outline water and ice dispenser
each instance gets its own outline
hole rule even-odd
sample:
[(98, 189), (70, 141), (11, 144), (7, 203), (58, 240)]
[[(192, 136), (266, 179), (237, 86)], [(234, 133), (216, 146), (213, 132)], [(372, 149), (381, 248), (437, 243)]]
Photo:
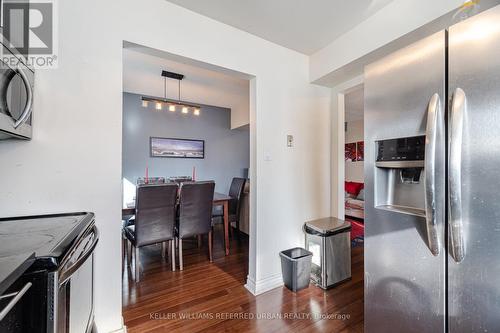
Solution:
[(376, 208), (425, 217), (425, 187), (424, 180), (425, 136), (410, 137), (376, 141), (375, 184), (375, 204)]

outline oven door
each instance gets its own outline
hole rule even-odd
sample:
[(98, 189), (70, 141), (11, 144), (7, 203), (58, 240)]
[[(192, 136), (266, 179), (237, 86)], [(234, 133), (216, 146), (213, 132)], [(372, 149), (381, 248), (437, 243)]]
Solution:
[(32, 135), (32, 119), (31, 115), (33, 107), (34, 72), (22, 62), (8, 49), (0, 43), (0, 139), (18, 138), (23, 139), (30, 139)]
[(57, 282), (58, 286), (56, 298), (57, 300), (53, 307), (57, 310), (57, 314), (54, 319), (54, 328), (53, 332), (62, 333), (85, 333), (92, 332), (94, 325), (94, 284), (93, 261), (93, 253), (98, 241), (98, 231), (95, 225), (91, 225), (83, 234), (80, 238), (76, 240), (76, 244), (61, 263), (61, 267), (57, 273)]

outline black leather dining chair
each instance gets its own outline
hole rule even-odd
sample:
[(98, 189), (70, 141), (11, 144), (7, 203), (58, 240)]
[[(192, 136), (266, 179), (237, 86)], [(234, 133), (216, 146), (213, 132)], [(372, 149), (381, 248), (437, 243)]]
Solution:
[[(236, 228), (239, 237), (240, 227), (240, 221), (241, 201), (246, 182), (246, 178), (239, 178), (235, 177), (232, 180), (229, 192), (229, 196), (233, 199), (229, 201), (228, 209), (229, 219), (229, 224), (235, 223)], [(212, 216), (213, 218), (213, 224), (221, 222), (223, 218), (223, 211), (222, 206), (218, 206), (213, 208)]]
[(140, 280), (140, 258), (139, 248), (154, 244), (162, 243), (162, 256), (165, 257), (165, 243), (168, 242), (171, 248), (172, 270), (175, 271), (175, 249), (173, 241), (175, 238), (176, 205), (178, 188), (178, 184), (163, 184), (159, 185), (149, 185), (137, 187), (136, 202), (135, 221), (133, 225), (124, 226), (124, 235), (131, 244), (135, 255), (135, 278), (136, 282)]
[(177, 233), (179, 256), (179, 262), (180, 270), (183, 270), (182, 240), (188, 238), (201, 235), (208, 234), (209, 244), (209, 258), (212, 263), (212, 241), (211, 220), (215, 183), (212, 181), (206, 181), (202, 182), (190, 182), (182, 183), (180, 188), (179, 203), (179, 213), (177, 225)]

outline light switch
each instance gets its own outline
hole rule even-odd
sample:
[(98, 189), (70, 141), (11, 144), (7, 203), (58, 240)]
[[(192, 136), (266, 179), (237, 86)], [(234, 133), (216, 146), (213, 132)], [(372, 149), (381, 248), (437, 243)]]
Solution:
[(293, 147), (293, 135), (287, 135), (287, 147)]
[(265, 153), (264, 156), (264, 161), (271, 161), (272, 159), (270, 153)]

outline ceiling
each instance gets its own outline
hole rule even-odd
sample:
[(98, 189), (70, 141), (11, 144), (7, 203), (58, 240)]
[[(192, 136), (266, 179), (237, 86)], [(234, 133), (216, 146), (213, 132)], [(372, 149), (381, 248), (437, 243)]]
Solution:
[(224, 107), (231, 107), (223, 102), (231, 96), (248, 95), (249, 85), (249, 80), (227, 71), (219, 70), (212, 66), (208, 66), (178, 56), (174, 57), (160, 51), (131, 43), (127, 43), (123, 49), (123, 88), (125, 92), (138, 93), (158, 97), (163, 97), (167, 89), (169, 99), (178, 99), (178, 80), (168, 78), (166, 87), (164, 85), (164, 78), (160, 75), (162, 70), (183, 74), (184, 78), (181, 82), (181, 97), (186, 98), (186, 102), (198, 103), (212, 105), (216, 101), (208, 101), (203, 99), (212, 91), (220, 90), (221, 99), (213, 106)]
[(364, 116), (364, 91), (363, 86), (346, 94), (344, 99), (345, 107), (345, 122), (350, 122), (354, 121), (363, 120)]
[[(249, 123), (249, 78), (243, 74), (179, 56), (175, 56), (168, 53), (136, 44), (125, 42), (123, 50), (123, 91), (125, 92), (148, 96), (164, 98), (166, 93), (167, 98), (176, 100), (180, 98), (183, 102), (226, 108), (231, 112), (231, 128), (236, 129)], [(165, 81), (161, 74), (162, 69), (186, 75), (181, 83), (173, 78)]]
[(375, 13), (393, 0), (278, 0), (167, 0), (170, 2), (221, 22), (258, 36), (267, 40), (307, 55), (311, 55), (326, 46), (338, 37), (351, 29)]

